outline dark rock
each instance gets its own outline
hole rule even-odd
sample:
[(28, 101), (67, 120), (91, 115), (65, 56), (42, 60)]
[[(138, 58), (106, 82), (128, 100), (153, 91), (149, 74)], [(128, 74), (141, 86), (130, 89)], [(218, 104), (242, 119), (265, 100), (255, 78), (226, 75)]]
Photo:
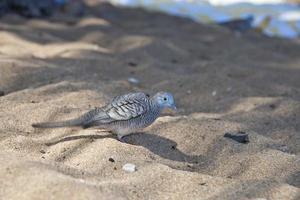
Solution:
[(229, 138), (236, 141), (237, 142), (242, 143), (244, 144), (249, 143), (249, 137), (247, 133), (240, 131), (242, 132), (234, 133), (225, 133), (224, 137)]
[(40, 150), (40, 153), (45, 154), (46, 152), (44, 150)]
[(171, 62), (172, 63), (176, 64), (177, 62), (178, 64), (178, 60), (174, 59), (172, 59)]
[(128, 62), (128, 65), (132, 67), (136, 67), (137, 65), (137, 63), (133, 62)]
[(115, 162), (115, 160), (113, 158), (109, 158), (110, 163), (111, 162)]

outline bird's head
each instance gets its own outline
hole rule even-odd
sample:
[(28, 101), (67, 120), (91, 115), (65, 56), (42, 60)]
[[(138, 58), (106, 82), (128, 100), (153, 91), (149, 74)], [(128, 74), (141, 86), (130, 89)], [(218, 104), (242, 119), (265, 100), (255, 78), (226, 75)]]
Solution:
[(160, 108), (164, 109), (165, 108), (170, 108), (174, 110), (177, 110), (175, 103), (174, 98), (172, 94), (167, 92), (159, 92), (153, 96), (153, 100), (160, 106)]

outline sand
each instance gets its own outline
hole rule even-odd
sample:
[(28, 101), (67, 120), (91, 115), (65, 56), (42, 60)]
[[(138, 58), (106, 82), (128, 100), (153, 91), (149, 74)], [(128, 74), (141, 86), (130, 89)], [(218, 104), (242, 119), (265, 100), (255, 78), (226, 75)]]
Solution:
[[(238, 35), (218, 26), (198, 24), (189, 20), (141, 10), (118, 8), (105, 4), (91, 6), (89, 13), (81, 18), (61, 16), (62, 21), (57, 21), (58, 16), (43, 20), (24, 18), (12, 15), (2, 18), (0, 22), (0, 90), (4, 92), (0, 99), (0, 199), (189, 199), (269, 199), (300, 199), (300, 43), (296, 40), (292, 41), (266, 37), (254, 32)], [(103, 105), (115, 96), (132, 91), (144, 91), (152, 94), (161, 90), (173, 92), (179, 113), (167, 112), (143, 132), (125, 137), (126, 143), (119, 142), (115, 137), (93, 129), (84, 130), (71, 128), (47, 129), (43, 130), (31, 128), (31, 123), (68, 119), (76, 117), (94, 107)], [(224, 133), (236, 133), (241, 131), (248, 134), (250, 143), (241, 143), (224, 137)], [(121, 169), (126, 162), (136, 164), (137, 171), (129, 173)], [(140, 83), (129, 83), (127, 78), (136, 78)]]

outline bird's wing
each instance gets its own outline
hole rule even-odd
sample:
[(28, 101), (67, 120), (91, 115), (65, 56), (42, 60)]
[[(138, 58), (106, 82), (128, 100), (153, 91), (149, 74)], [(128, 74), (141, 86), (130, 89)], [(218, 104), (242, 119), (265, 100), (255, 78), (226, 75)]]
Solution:
[(149, 99), (147, 95), (145, 93), (139, 92), (137, 93), (131, 93), (124, 95), (115, 97), (112, 101), (111, 104), (106, 107), (106, 112), (109, 117), (114, 120), (128, 120), (139, 116), (146, 112), (148, 108)]
[(104, 107), (100, 108), (96, 108), (83, 115), (83, 121), (84, 121), (82, 125), (84, 128), (88, 128), (92, 126), (101, 126), (101, 125), (113, 122), (113, 121), (128, 120), (139, 116), (146, 112), (148, 108), (148, 102), (149, 100), (146, 94), (142, 93), (131, 93), (124, 95), (115, 97), (111, 102), (111, 103)]

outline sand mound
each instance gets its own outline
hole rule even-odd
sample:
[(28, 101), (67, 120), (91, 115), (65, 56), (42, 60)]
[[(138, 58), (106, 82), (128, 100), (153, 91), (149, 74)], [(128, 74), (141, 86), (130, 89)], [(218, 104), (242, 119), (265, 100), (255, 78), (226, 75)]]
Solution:
[[(7, 16), (0, 21), (0, 63), (0, 90), (5, 93), (0, 99), (0, 199), (253, 199), (257, 198), (274, 199), (300, 199), (300, 193), (300, 78), (299, 42), (267, 38), (254, 33), (238, 36), (220, 27), (197, 24), (188, 20), (145, 11), (115, 8), (105, 4), (90, 9), (91, 14), (82, 18), (64, 18), (65, 21), (47, 20), (27, 20), (14, 16)], [(30, 126), (34, 122), (68, 119), (76, 116), (96, 106), (104, 105), (111, 97), (131, 91), (145, 91), (152, 94), (161, 90), (167, 90), (174, 94), (179, 112), (175, 115), (162, 117), (142, 133), (126, 137), (126, 143), (121, 143), (105, 132), (67, 128), (44, 130), (35, 130)], [(250, 142), (245, 144), (224, 137), (225, 132), (236, 133), (242, 131), (249, 135)], [(126, 162), (137, 165), (137, 172), (127, 174), (121, 168)], [(139, 79), (138, 85), (128, 82), (128, 78)]]

